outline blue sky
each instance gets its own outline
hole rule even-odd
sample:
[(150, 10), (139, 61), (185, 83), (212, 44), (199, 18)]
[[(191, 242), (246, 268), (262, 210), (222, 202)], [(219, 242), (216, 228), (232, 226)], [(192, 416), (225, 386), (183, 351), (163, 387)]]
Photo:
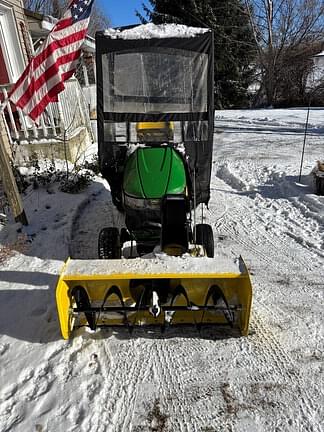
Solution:
[(148, 0), (97, 0), (97, 4), (103, 9), (106, 14), (110, 19), (113, 27), (133, 24), (139, 23), (139, 19), (135, 16), (135, 8), (142, 13), (142, 3), (148, 3)]

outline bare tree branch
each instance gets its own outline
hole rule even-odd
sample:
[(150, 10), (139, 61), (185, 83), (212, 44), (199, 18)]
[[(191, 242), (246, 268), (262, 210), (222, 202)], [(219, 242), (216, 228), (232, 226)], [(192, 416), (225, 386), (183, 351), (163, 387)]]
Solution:
[[(317, 41), (324, 41), (324, 3), (314, 0), (245, 0), (245, 3), (257, 48), (258, 54), (258, 63), (261, 71), (263, 87), (264, 87), (268, 104), (271, 105), (276, 101), (276, 97), (280, 84), (281, 76), (286, 75), (284, 68), (288, 68), (285, 58), (289, 57), (289, 52), (294, 51), (300, 53), (305, 52), (309, 57), (310, 51), (306, 49), (307, 45), (315, 46)], [(302, 73), (305, 74), (309, 68), (303, 67), (299, 62)], [(305, 77), (300, 77), (300, 83), (304, 83)], [(296, 58), (292, 55), (291, 60)], [(298, 60), (300, 63), (300, 56)]]

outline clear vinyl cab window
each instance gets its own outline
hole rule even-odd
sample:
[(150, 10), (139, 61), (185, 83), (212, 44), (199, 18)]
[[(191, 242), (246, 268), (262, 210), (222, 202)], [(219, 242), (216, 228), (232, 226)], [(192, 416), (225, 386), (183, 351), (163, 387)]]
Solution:
[(207, 89), (208, 55), (187, 50), (160, 48), (156, 47), (154, 51), (135, 52), (129, 51), (114, 52), (102, 55), (102, 67), (104, 87), (103, 92), (103, 103), (105, 112), (124, 113), (162, 113), (167, 112), (176, 113), (207, 112)]

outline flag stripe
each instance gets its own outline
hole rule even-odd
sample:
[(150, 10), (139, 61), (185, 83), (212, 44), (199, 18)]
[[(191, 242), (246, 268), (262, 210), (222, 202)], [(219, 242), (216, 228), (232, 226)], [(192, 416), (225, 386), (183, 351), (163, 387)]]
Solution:
[(81, 47), (86, 35), (92, 7), (94, 0), (72, 0), (66, 12), (61, 20), (57, 22), (36, 55), (30, 62), (14, 86), (9, 95), (9, 100), (22, 109), (33, 121), (38, 121), (39, 117), (50, 102), (57, 101), (57, 96), (65, 87), (64, 82), (74, 74), (81, 52)]
[(75, 63), (71, 63), (66, 65), (63, 65), (61, 68), (60, 74), (57, 74), (48, 80), (38, 92), (35, 92), (34, 97), (29, 100), (28, 102), (23, 108), (25, 112), (29, 112), (32, 111), (34, 106), (38, 105), (47, 93), (51, 91), (53, 87), (55, 87), (61, 80), (63, 83), (62, 75), (72, 70), (75, 70), (77, 62), (76, 60)]
[(48, 80), (58, 73), (59, 66), (64, 64), (73, 62), (74, 60), (79, 58), (81, 50), (80, 49), (73, 52), (62, 56), (55, 61), (49, 68), (45, 70), (45, 72), (36, 79), (33, 76), (29, 83), (29, 84), (22, 95), (17, 101), (16, 104), (21, 108), (26, 105), (31, 95), (34, 91), (38, 91)]
[[(77, 60), (74, 63), (74, 68), (62, 74), (63, 79), (54, 85), (44, 96), (41, 100), (36, 106), (32, 107), (31, 111), (29, 111), (29, 115), (33, 118), (34, 116), (39, 117), (39, 116), (44, 110), (50, 101), (51, 102), (52, 102), (52, 98), (62, 91), (65, 87), (62, 81), (65, 81), (71, 77), (74, 73), (76, 69)], [(63, 85), (63, 88), (61, 88), (61, 85)]]
[(52, 88), (43, 98), (28, 114), (33, 120), (33, 118), (37, 119), (41, 114), (49, 103), (53, 101), (51, 100), (59, 93), (64, 90), (65, 87), (63, 82), (60, 81), (53, 87)]
[(70, 17), (66, 19), (63, 19), (56, 24), (52, 31), (55, 32), (57, 32), (66, 28), (72, 25), (72, 18)]
[[(60, 51), (56, 51), (48, 59), (45, 63), (36, 69), (31, 69), (29, 74), (26, 78), (24, 82), (15, 90), (14, 98), (17, 102), (23, 94), (23, 93), (27, 91), (26, 87), (30, 81), (30, 83), (34, 81), (38, 80), (41, 75), (44, 74), (44, 67), (48, 68), (48, 69), (52, 67), (55, 63), (57, 59), (56, 58), (57, 55), (60, 54)], [(80, 42), (78, 41), (73, 44), (69, 45), (64, 51), (64, 53), (68, 54), (79, 50), (80, 46)]]
[(67, 47), (73, 43), (79, 41), (83, 40), (86, 34), (86, 28), (64, 38), (59, 40), (55, 40), (48, 45), (46, 47), (40, 54), (33, 58), (31, 62), (18, 80), (15, 87), (21, 86), (20, 85), (28, 75), (32, 66), (34, 73), (37, 68), (41, 66), (43, 62), (48, 60), (51, 55), (53, 51)]
[(37, 92), (37, 94), (33, 100), (33, 102), (28, 102), (28, 104), (24, 106), (24, 111), (28, 112), (29, 113), (33, 111), (34, 107), (42, 103), (42, 101), (48, 93), (51, 93), (53, 88), (56, 88), (57, 84), (63, 81), (62, 77), (71, 72), (71, 77), (74, 72), (76, 68), (71, 66), (71, 67), (66, 70), (62, 71), (62, 75), (61, 76), (55, 75), (49, 80), (47, 85), (41, 90)]
[(60, 73), (53, 76), (36, 92), (34, 98), (30, 99), (27, 104), (25, 104), (23, 109), (27, 112), (31, 112), (34, 106), (38, 105), (41, 101), (47, 94), (47, 93), (51, 92), (53, 87), (55, 87), (61, 81), (63, 82), (62, 76), (64, 75), (73, 69), (74, 70), (76, 69), (77, 59), (75, 61), (66, 65), (62, 65), (60, 68)]

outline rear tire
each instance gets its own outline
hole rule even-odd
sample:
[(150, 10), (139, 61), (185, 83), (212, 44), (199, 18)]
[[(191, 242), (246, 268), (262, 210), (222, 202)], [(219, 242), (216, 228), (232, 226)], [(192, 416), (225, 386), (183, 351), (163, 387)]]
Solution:
[(98, 255), (99, 259), (121, 259), (121, 250), (119, 230), (114, 227), (107, 227), (109, 228), (104, 228), (100, 231), (98, 241)]
[(214, 256), (214, 241), (212, 228), (210, 225), (206, 224), (197, 224), (194, 228), (194, 234), (196, 239), (196, 243), (202, 245), (206, 251), (207, 257), (213, 258)]

